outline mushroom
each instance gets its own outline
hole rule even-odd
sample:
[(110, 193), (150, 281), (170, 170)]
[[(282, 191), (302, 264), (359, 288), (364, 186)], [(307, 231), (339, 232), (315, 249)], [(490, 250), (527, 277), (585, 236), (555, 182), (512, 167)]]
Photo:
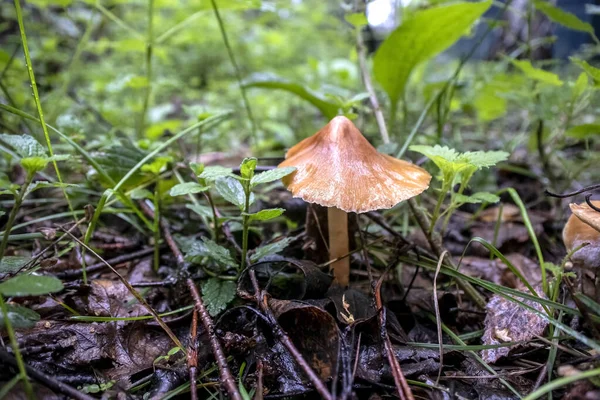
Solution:
[[(600, 212), (595, 211), (585, 203), (580, 204), (569, 204), (573, 213), (569, 218), (563, 230), (563, 241), (568, 252), (581, 248), (571, 255), (572, 261), (580, 266), (590, 268), (600, 268)], [(600, 205), (600, 200), (595, 200), (591, 203), (598, 208)]]
[(324, 127), (312, 136), (303, 140), (288, 150), (285, 160), (278, 167), (292, 166), (298, 169), (294, 172), (281, 180), (295, 196), (311, 203), (315, 203), (328, 208), (329, 251), (331, 260), (339, 259), (331, 265), (335, 280), (340, 285), (346, 287), (349, 282), (349, 260), (346, 256), (349, 252), (348, 225), (348, 212), (362, 213), (379, 209), (388, 209), (402, 201), (414, 197), (428, 188), (431, 176), (427, 171), (410, 163), (379, 153), (366, 139), (351, 121), (342, 115), (333, 119)]

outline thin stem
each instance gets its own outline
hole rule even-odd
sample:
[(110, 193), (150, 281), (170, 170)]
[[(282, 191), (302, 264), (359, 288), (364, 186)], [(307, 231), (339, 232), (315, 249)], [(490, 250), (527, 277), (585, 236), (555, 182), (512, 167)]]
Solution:
[(147, 84), (144, 96), (143, 104), (138, 127), (138, 136), (142, 136), (144, 130), (147, 111), (149, 106), (152, 89), (152, 71), (153, 39), (153, 26), (154, 4), (154, 0), (149, 0), (148, 9), (148, 25), (146, 43), (146, 52), (145, 63)]
[(154, 230), (153, 232), (154, 244), (153, 263), (154, 267), (154, 271), (158, 271), (159, 267), (160, 243), (160, 225), (159, 227), (160, 219), (160, 204), (158, 182), (155, 184), (154, 199), (154, 217), (153, 226)]
[(251, 123), (253, 140), (255, 144), (258, 144), (257, 127), (247, 96), (245, 88), (243, 85), (240, 69), (236, 61), (233, 51), (229, 42), (224, 24), (220, 15), (218, 7), (215, 0), (211, 0), (211, 4), (220, 29), (221, 34), (231, 62), (234, 68), (235, 74), (241, 93), (245, 108)]
[(3, 259), (8, 243), (10, 235), (9, 234), (14, 224), (15, 220), (20, 208), (28, 188), (34, 176), (28, 175), (26, 182), (22, 185), (15, 199), (14, 205), (11, 210), (5, 228), (5, 233), (2, 237), (2, 241), (0, 245), (0, 261)]
[(17, 364), (23, 383), (26, 395), (29, 400), (35, 400), (36, 398), (34, 394), (33, 388), (27, 376), (25, 364), (22, 357), (21, 353), (19, 349), (17, 339), (9, 317), (9, 312), (6, 304), (1, 293), (0, 295), (0, 308), (2, 312), (4, 323), (9, 336), (9, 338)]
[(249, 216), (250, 190), (250, 179), (243, 179), (241, 183), (244, 189), (245, 197), (244, 214), (242, 220), (243, 229), (241, 262), (240, 267), (240, 272), (244, 270), (246, 264), (248, 245), (249, 221)]

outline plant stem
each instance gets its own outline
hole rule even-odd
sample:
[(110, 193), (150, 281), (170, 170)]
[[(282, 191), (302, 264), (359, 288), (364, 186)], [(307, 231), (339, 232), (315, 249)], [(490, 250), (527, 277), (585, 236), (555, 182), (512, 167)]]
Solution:
[(154, 213), (153, 230), (154, 246), (153, 261), (154, 271), (158, 271), (159, 268), (160, 238), (160, 201), (159, 197), (158, 180), (155, 185), (154, 196)]
[[(34, 394), (32, 385), (27, 376), (25, 364), (19, 349), (18, 344), (13, 327), (10, 320), (8, 316), (8, 309), (2, 294), (0, 294), (0, 308), (2, 312), (4, 323), (7, 330), (15, 358), (16, 359), (21, 378), (22, 378), (26, 396), (30, 400), (35, 400), (35, 396)], [(0, 257), (2, 254), (0, 252)]]
[(0, 262), (3, 258), (8, 244), (11, 229), (14, 224), (15, 220), (24, 198), (27, 190), (33, 178), (33, 176), (29, 174), (25, 182), (21, 187), (15, 199), (15, 201), (10, 213), (4, 230), (5, 234), (3, 235), (1, 244), (0, 245)]
[(329, 266), (333, 271), (335, 281), (342, 287), (347, 287), (349, 283), (350, 265), (348, 254), (349, 250), (348, 225), (348, 213), (335, 207), (327, 207), (328, 228), (329, 244), (330, 260), (338, 259)]
[(231, 62), (233, 66), (242, 97), (245, 108), (252, 127), (252, 135), (255, 145), (258, 145), (257, 126), (247, 96), (246, 91), (243, 85), (240, 69), (235, 58), (234, 54), (228, 39), (225, 27), (215, 0), (211, 0), (211, 4), (220, 29), (221, 34)]
[(250, 179), (243, 179), (241, 182), (244, 190), (245, 196), (244, 214), (242, 220), (243, 227), (242, 248), (241, 261), (239, 273), (245, 269), (247, 256), (248, 244), (249, 222), (249, 217), (250, 191)]
[(145, 59), (146, 75), (147, 84), (144, 96), (142, 111), (140, 117), (138, 129), (138, 136), (142, 137), (145, 125), (146, 114), (149, 106), (152, 89), (152, 65), (153, 43), (153, 24), (154, 4), (154, 0), (149, 0), (148, 7), (148, 25), (146, 41), (146, 55)]

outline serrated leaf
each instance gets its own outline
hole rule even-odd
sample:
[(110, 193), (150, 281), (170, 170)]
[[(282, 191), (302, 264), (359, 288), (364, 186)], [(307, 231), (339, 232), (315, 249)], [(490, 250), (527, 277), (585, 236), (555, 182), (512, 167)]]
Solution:
[[(25, 329), (30, 328), (34, 326), (36, 322), (40, 320), (40, 315), (34, 311), (28, 308), (22, 306), (10, 304), (6, 304), (9, 319), (13, 328), (16, 329)], [(0, 312), (0, 329), (5, 329), (4, 321), (4, 317), (1, 309)]]
[(600, 82), (600, 69), (592, 66), (587, 62), (583, 60), (572, 57), (571, 56), (570, 60), (581, 68), (589, 75), (590, 75), (596, 84)]
[(0, 262), (0, 273), (4, 274), (9, 273), (14, 273), (18, 271), (26, 265), (30, 260), (31, 262), (31, 257), (15, 256), (4, 256)]
[(205, 256), (207, 257), (226, 269), (229, 269), (237, 266), (237, 262), (233, 258), (229, 250), (209, 239), (203, 237), (201, 241), (194, 241), (187, 244), (187, 251), (185, 257), (186, 261), (199, 264)]
[(264, 257), (275, 254), (279, 253), (285, 249), (295, 238), (285, 238), (278, 241), (267, 245), (261, 246), (255, 249), (253, 254), (250, 256), (250, 260), (253, 264)]
[(545, 1), (539, 0), (533, 0), (533, 4), (539, 11), (543, 13), (551, 20), (568, 28), (575, 30), (586, 32), (593, 35), (594, 33), (594, 29), (592, 25), (581, 20), (575, 15), (559, 8)]
[(338, 112), (340, 108), (339, 104), (329, 101), (325, 95), (314, 91), (300, 84), (284, 80), (278, 77), (268, 76), (270, 77), (256, 76), (244, 83), (244, 87), (249, 88), (258, 88), (283, 90), (296, 95), (301, 98), (307, 101), (318, 109), (327, 119), (331, 119), (338, 115)]
[(179, 196), (198, 193), (203, 192), (210, 188), (207, 186), (203, 186), (195, 182), (187, 182), (181, 183), (176, 185), (171, 188), (170, 192), (170, 196)]
[(8, 144), (13, 147), (17, 154), (23, 158), (40, 158), (47, 159), (47, 154), (45, 148), (35, 139), (32, 136), (23, 134), (24, 135), (18, 135), (0, 134), (0, 140)]
[(297, 169), (294, 167), (285, 167), (281, 168), (276, 168), (262, 173), (254, 176), (251, 181), (251, 187), (261, 184), (267, 183), (278, 180), (290, 174)]
[(219, 278), (210, 278), (202, 284), (202, 290), (204, 303), (210, 315), (215, 316), (220, 312), (225, 309), (228, 304), (235, 298), (236, 292), (236, 284), (232, 281), (217, 279)]
[(471, 26), (475, 23), (491, 5), (493, 1), (486, 1), (477, 3), (463, 2), (435, 7), (416, 12), (399, 26), (381, 45), (374, 58), (374, 76), (389, 96), (393, 107), (395, 107), (401, 97), (407, 82), (412, 72), (417, 65), (433, 57), (448, 48), (462, 36), (466, 34)]
[(600, 124), (581, 124), (583, 125), (574, 126), (567, 130), (566, 135), (578, 139), (583, 139), (600, 134)]
[(63, 289), (63, 285), (61, 281), (55, 277), (32, 275), (25, 274), (14, 277), (0, 284), (0, 294), (7, 296), (14, 296), (18, 297), (23, 296), (37, 296), (60, 291)]
[(262, 210), (256, 213), (250, 214), (248, 214), (250, 218), (250, 221), (265, 221), (273, 219), (278, 217), (283, 214), (285, 210), (282, 208), (276, 208), (272, 209), (268, 209)]
[(245, 206), (245, 200), (246, 198), (244, 190), (241, 183), (237, 180), (230, 177), (216, 179), (215, 187), (221, 196), (227, 201), (237, 206), (242, 210)]
[(455, 201), (458, 203), (468, 203), (472, 204), (487, 203), (496, 203), (500, 201), (500, 198), (496, 195), (491, 193), (485, 192), (478, 192), (468, 196), (461, 194), (456, 194)]
[(232, 169), (220, 166), (209, 166), (205, 167), (201, 174), (197, 178), (205, 179), (209, 181), (214, 181), (220, 178), (229, 177), (234, 177), (236, 176), (232, 173)]
[(484, 168), (488, 168), (495, 165), (500, 162), (507, 160), (510, 154), (506, 152), (502, 151), (478, 151), (474, 152), (468, 152), (464, 153), (459, 156), (459, 160), (463, 160), (467, 162), (478, 169)]
[[(114, 182), (118, 182), (148, 154), (143, 151), (127, 140), (123, 140), (117, 142), (107, 149), (103, 151), (91, 154), (100, 166), (110, 177)], [(126, 190), (133, 188), (143, 181), (146, 177), (138, 171), (129, 178), (123, 188)], [(106, 187), (111, 187), (111, 183), (104, 180), (98, 174), (102, 184)]]
[(204, 217), (211, 218), (213, 217), (213, 213), (211, 208), (207, 206), (191, 204), (187, 204), (186, 207), (187, 208), (191, 210), (197, 214)]
[(518, 68), (530, 79), (555, 86), (562, 86), (563, 84), (558, 75), (548, 71), (541, 69), (533, 67), (530, 61), (526, 60), (511, 60), (511, 63)]
[(245, 158), (242, 162), (240, 166), (240, 173), (242, 177), (246, 179), (250, 179), (253, 177), (257, 164), (257, 159), (253, 157), (249, 158)]

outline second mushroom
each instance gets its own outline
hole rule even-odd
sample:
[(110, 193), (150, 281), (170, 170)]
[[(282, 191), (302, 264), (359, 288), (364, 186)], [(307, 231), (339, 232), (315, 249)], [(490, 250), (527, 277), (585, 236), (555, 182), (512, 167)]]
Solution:
[(379, 209), (389, 209), (400, 202), (416, 196), (428, 188), (431, 176), (427, 171), (410, 163), (378, 152), (367, 140), (351, 121), (345, 117), (337, 116), (314, 135), (298, 143), (287, 152), (285, 161), (279, 167), (292, 166), (298, 168), (295, 172), (282, 179), (294, 196), (311, 203), (315, 203), (328, 208), (328, 225), (330, 260), (336, 260), (331, 266), (335, 280), (338, 284), (344, 287), (349, 284), (350, 262), (349, 263), (348, 212), (362, 213)]

